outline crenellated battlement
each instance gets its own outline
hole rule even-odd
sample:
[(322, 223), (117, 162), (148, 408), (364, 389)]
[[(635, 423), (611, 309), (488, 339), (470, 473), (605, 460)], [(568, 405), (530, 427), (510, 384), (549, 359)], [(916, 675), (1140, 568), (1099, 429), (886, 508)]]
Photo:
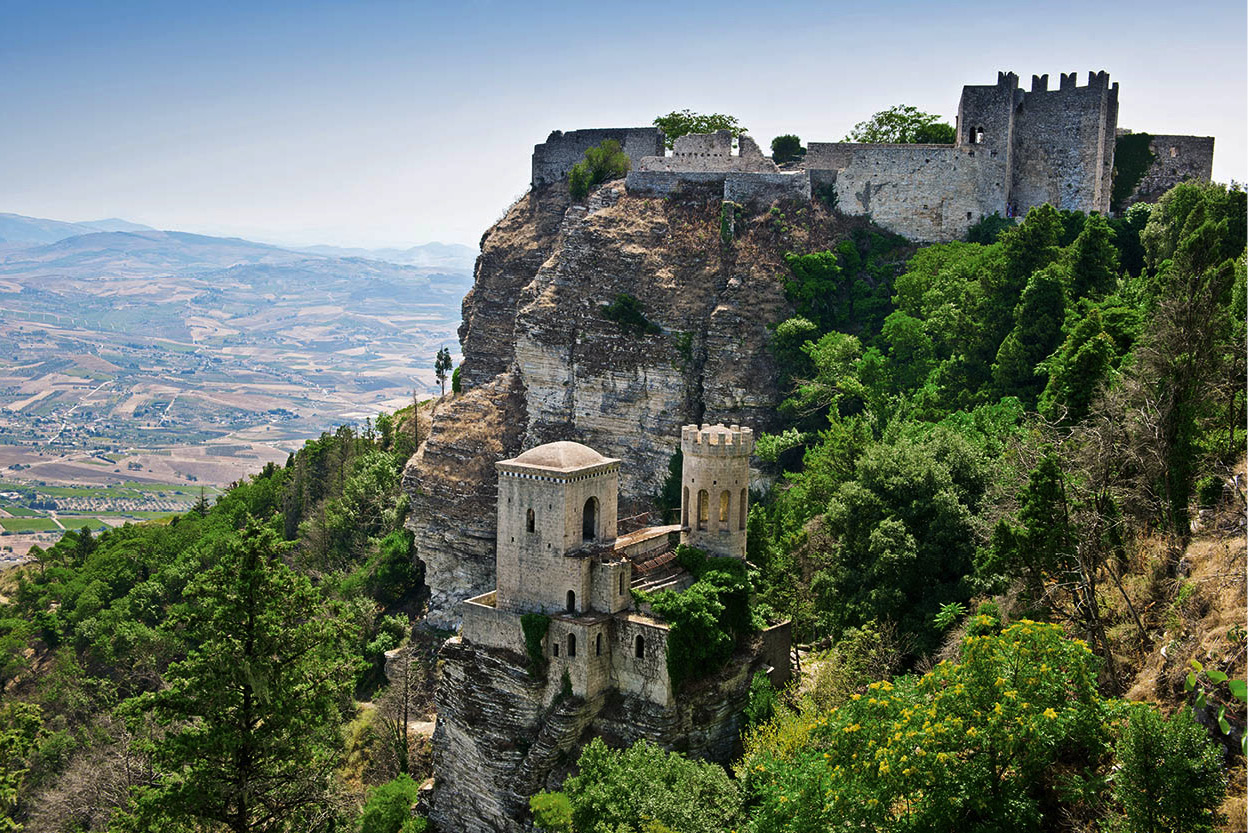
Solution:
[[(631, 162), (624, 186), (634, 195), (669, 198), (686, 189), (722, 188), (724, 202), (763, 210), (777, 203), (808, 204), (815, 194), (828, 195), (843, 214), (869, 215), (875, 223), (919, 243), (961, 239), (973, 225), (995, 214), (1005, 218), (1022, 218), (1031, 207), (1048, 204), (1062, 210), (1109, 214), (1114, 175), (1119, 86), (1105, 70), (1090, 70), (1082, 87), (1077, 72), (1059, 72), (1057, 87), (1051, 87), (1049, 74), (1032, 75), (1030, 90), (1021, 89), (1017, 73), (999, 70), (995, 84), (964, 85), (958, 107), (954, 141), (949, 144), (890, 144), (810, 141), (800, 162), (777, 165), (750, 137), (725, 131), (676, 137), (672, 152), (664, 152), (664, 135), (653, 128), (556, 132), (534, 150), (533, 183), (535, 189), (562, 180), (586, 149), (608, 137), (618, 139)], [(1190, 173), (1198, 177), (1212, 166), (1212, 148), (1177, 137), (1165, 149), (1188, 149), (1181, 172), (1160, 170), (1160, 160), (1145, 180), (1158, 186)], [(714, 440), (688, 440), (716, 450), (712, 454), (727, 454)], [(708, 427), (694, 427), (698, 437)], [(731, 438), (724, 445), (736, 449)]]
[(688, 425), (682, 427), (682, 453), (689, 455), (749, 456), (752, 452), (754, 439), (752, 428), (735, 425), (727, 426), (720, 424), (712, 426), (704, 424), (702, 426)]

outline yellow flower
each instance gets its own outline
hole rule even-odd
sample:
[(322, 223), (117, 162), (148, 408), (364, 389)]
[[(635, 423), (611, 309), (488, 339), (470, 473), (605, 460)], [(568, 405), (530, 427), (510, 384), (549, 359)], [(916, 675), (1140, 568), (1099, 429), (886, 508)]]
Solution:
[(1054, 709), (1050, 707), (1045, 710), (1043, 714), (1050, 719), (1057, 719), (1057, 714)]
[(855, 693), (851, 695), (851, 699), (855, 701), (856, 701), (860, 700), (862, 696), (858, 693)]
[(966, 735), (970, 738), (974, 738), (978, 736), (978, 732), (977, 728), (973, 727), (969, 727), (966, 732)]
[(879, 773), (882, 775), (886, 774), (890, 772), (890, 768), (887, 762), (882, 762), (879, 766)]

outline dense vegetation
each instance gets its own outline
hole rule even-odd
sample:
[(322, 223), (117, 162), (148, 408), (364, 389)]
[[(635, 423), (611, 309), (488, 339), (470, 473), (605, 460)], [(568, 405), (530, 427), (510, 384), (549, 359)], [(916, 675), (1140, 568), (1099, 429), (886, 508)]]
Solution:
[[(1129, 665), (1168, 637), (1171, 652), (1191, 651), (1181, 631), (1193, 591), (1181, 564), (1198, 508), (1226, 503), (1226, 475), (1245, 449), (1245, 193), (1189, 182), (1117, 219), (1037, 207), (1022, 221), (987, 219), (963, 242), (923, 247), (863, 227), (828, 251), (791, 253), (780, 278), (796, 315), (775, 325), (772, 346), (786, 398), (757, 448), (775, 483), (752, 503), (747, 566), (682, 548), (677, 558), (696, 577), (692, 588), (642, 599), (671, 625), (667, 671), (677, 686), (720, 665), (764, 619), (790, 618), (802, 651), (802, 687), (775, 693), (763, 675), (751, 682), (742, 757), (729, 771), (642, 743), (621, 751), (590, 742), (561, 791), (533, 797), (534, 818), (545, 830), (1206, 829), (1213, 826), (1239, 746), (1213, 742), (1244, 732), (1243, 687), (1244, 628), (1217, 637), (1227, 649), (1187, 676), (1193, 711), (1127, 702)], [(392, 662), (388, 684), (384, 653), (410, 639), (421, 588), (399, 475), (417, 442), (415, 413), (381, 417), (361, 434), (343, 427), (185, 516), (101, 533), (71, 533), (19, 572), (0, 607), (4, 697), (0, 710), (0, 823), (42, 829), (422, 830), (410, 807), (428, 760), (407, 729), (427, 700), (430, 665), (417, 656)], [(640, 301), (621, 295), (600, 314), (641, 336), (651, 330)], [(523, 625), (534, 675), (548, 621), (537, 615)]]
[(618, 141), (608, 138), (597, 146), (587, 149), (582, 160), (573, 165), (569, 174), (569, 185), (571, 196), (575, 199), (581, 199), (587, 196), (592, 187), (608, 180), (623, 177), (628, 173), (630, 162), (628, 155), (623, 152)]
[[(381, 783), (417, 764), (407, 732), (387, 733), (388, 717), (414, 710), (417, 687), (394, 693), (384, 686), (383, 653), (406, 641), (421, 582), (413, 557), (411, 535), (401, 527), (408, 508), (398, 478), (413, 447), (411, 409), (405, 417), (384, 415), (361, 436), (346, 427), (310, 442), (283, 467), (273, 466), (229, 490), (218, 502), (162, 523), (129, 525), (99, 534), (70, 533), (23, 571), (0, 616), (5, 649), (6, 702), (0, 716), (5, 752), (0, 797), (5, 822), (45, 830), (118, 827), (136, 830), (340, 828), (353, 826), (365, 784)], [(372, 698), (378, 706), (357, 720), (357, 702)], [(368, 772), (352, 772), (351, 759), (365, 753)]]
[[(898, 270), (894, 242), (862, 233), (831, 251), (788, 255), (785, 288), (798, 316), (776, 324), (773, 348), (788, 395), (778, 430), (759, 439), (758, 453), (783, 474), (766, 496), (757, 496), (749, 520), (751, 617), (791, 617), (798, 640), (825, 650), (806, 655), (802, 689), (774, 694), (760, 678), (750, 690), (744, 757), (732, 767), (740, 805), (715, 808), (729, 822), (698, 818), (700, 828), (740, 825), (749, 830), (975, 830), (1070, 829), (1203, 830), (1215, 825), (1228, 780), (1219, 735), (1242, 733), (1244, 686), (1226, 673), (1243, 667), (1244, 629), (1227, 633), (1221, 670), (1188, 676), (1205, 726), (1185, 707), (1168, 717), (1155, 706), (1124, 701), (1128, 663), (1150, 651), (1165, 629), (1178, 652), (1185, 583), (1174, 578), (1191, 531), (1191, 506), (1219, 504), (1226, 472), (1241, 459), (1245, 442), (1245, 195), (1237, 189), (1190, 182), (1118, 219), (1036, 208), (1020, 223), (997, 219), (974, 230), (975, 241), (922, 247)], [(631, 810), (659, 798), (638, 790), (626, 806), (597, 798), (657, 778), (655, 757), (634, 750), (594, 753), (591, 779), (572, 780), (539, 804), (568, 810), (568, 823), (616, 831), (673, 826), (675, 817)], [(699, 639), (677, 642), (668, 669), (678, 681), (693, 664), (712, 669), (720, 647), (703, 592), (667, 614)], [(1161, 554), (1148, 579), (1127, 574), (1150, 546)], [(1169, 603), (1148, 589), (1178, 582), (1181, 598)]]

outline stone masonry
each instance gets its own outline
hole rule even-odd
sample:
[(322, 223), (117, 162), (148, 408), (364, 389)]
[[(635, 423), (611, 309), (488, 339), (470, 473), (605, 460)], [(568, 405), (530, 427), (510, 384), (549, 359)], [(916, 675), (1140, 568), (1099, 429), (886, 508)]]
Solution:
[[(1103, 71), (1093, 72), (1080, 87), (1075, 73), (1061, 73), (1057, 89), (1049, 89), (1049, 75), (1032, 76), (1031, 90), (1020, 89), (1015, 73), (999, 72), (996, 84), (964, 86), (958, 110), (956, 138), (953, 145), (877, 144), (811, 142), (797, 170), (780, 170), (748, 136), (739, 136), (735, 150), (729, 132), (679, 137), (670, 156), (659, 152), (638, 156), (627, 147), (632, 165), (625, 181), (630, 192), (666, 198), (687, 187), (723, 186), (725, 200), (761, 208), (777, 201), (809, 201), (817, 193), (845, 214), (869, 215), (875, 223), (920, 243), (957, 240), (985, 216), (1021, 217), (1032, 207), (1048, 203), (1060, 209), (1109, 214), (1113, 181), (1119, 86)], [(1155, 162), (1128, 203), (1152, 200), (1181, 180), (1210, 178), (1213, 140), (1209, 137), (1155, 136)], [(533, 153), (533, 185), (538, 186), (564, 174), (576, 160), (570, 154), (603, 131), (578, 131), (555, 135)], [(644, 127), (613, 131), (641, 146), (636, 136)]]

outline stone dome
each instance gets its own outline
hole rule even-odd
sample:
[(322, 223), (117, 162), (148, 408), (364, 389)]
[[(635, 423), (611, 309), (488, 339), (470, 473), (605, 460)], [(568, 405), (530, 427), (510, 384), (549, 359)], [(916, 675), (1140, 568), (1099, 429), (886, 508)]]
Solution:
[(577, 469), (611, 462), (612, 459), (607, 458), (588, 446), (570, 441), (558, 441), (538, 446), (528, 450), (513, 459), (510, 463), (564, 470)]

